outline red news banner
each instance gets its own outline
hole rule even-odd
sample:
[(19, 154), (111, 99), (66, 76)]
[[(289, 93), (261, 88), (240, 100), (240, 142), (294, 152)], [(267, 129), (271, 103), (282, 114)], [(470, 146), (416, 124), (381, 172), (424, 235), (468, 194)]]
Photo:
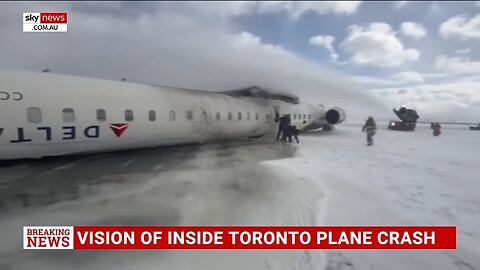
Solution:
[(24, 249), (129, 249), (203, 250), (208, 249), (286, 249), (290, 250), (297, 249), (456, 249), (456, 226), (428, 226), (424, 227), (410, 226), (389, 226), (385, 227), (373, 226), (303, 226), (299, 227), (275, 226), (246, 226), (241, 227), (203, 226), (123, 226), (119, 227), (111, 226), (23, 226), (23, 245)]
[(66, 25), (68, 18), (68, 14), (65, 12), (43, 12), (41, 13), (40, 14), (40, 23), (46, 24), (51, 23), (60, 24), (65, 23)]

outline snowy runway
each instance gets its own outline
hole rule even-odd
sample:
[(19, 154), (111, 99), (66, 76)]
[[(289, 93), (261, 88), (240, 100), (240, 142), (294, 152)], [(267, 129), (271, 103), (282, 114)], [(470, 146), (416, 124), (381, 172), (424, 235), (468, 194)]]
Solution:
[(300, 177), (282, 168), (263, 165), (262, 161), (292, 157), (298, 149), (294, 146), (278, 144), (267, 138), (263, 140), (209, 145), (151, 149), (99, 155), (32, 161), (0, 167), (2, 178), (0, 210), (0, 230), (4, 233), (0, 242), (0, 269), (153, 269), (271, 269), (315, 269), (325, 261), (323, 254), (317, 251), (274, 251), (270, 252), (244, 251), (47, 251), (21, 251), (21, 229), (23, 225), (238, 225), (255, 225), (286, 224), (293, 225), (316, 224), (318, 207), (324, 198), (323, 190), (312, 180)]
[(480, 237), (480, 165), (478, 155), (480, 151), (480, 133), (456, 128), (445, 128), (441, 137), (433, 137), (430, 130), (419, 126), (415, 132), (399, 132), (380, 129), (375, 138), (375, 147), (365, 147), (365, 135), (360, 132), (360, 126), (341, 126), (331, 134), (323, 135), (310, 134), (303, 137), (298, 157), (287, 160), (273, 161), (278, 164), (288, 166), (294, 170), (321, 183), (326, 190), (326, 212), (323, 220), (325, 225), (457, 225), (457, 251), (363, 251), (331, 252), (329, 269), (480, 269), (480, 248), (478, 244)]
[[(300, 136), (301, 144), (285, 144), (271, 142), (271, 137), (251, 142), (153, 149), (109, 154), (28, 162), (0, 167), (0, 227), (2, 234), (0, 245), (0, 269), (226, 269), (480, 269), (480, 250), (477, 244), (480, 239), (480, 184), (478, 156), (480, 149), (480, 132), (445, 128), (441, 137), (433, 137), (428, 129), (420, 127), (414, 132), (397, 132), (380, 129), (375, 138), (375, 146), (367, 147), (359, 126), (342, 125), (330, 133), (310, 133)], [(151, 251), (57, 252), (21, 250), (21, 225), (76, 225), (91, 224), (160, 225), (192, 224), (213, 225), (457, 225), (457, 251), (294, 251)]]

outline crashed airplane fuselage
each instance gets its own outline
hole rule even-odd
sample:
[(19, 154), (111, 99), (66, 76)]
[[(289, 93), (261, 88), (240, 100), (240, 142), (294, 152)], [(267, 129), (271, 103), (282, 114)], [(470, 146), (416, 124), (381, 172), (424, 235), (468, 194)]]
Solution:
[(0, 76), (0, 160), (27, 158), (111, 151), (168, 145), (209, 142), (209, 141), (247, 137), (257, 137), (273, 133), (277, 127), (276, 121), (280, 115), (290, 114), (292, 123), (300, 130), (307, 130), (317, 128), (323, 125), (332, 125), (342, 122), (345, 118), (345, 112), (339, 108), (325, 110), (323, 106), (301, 103), (297, 96), (256, 87), (220, 92), (214, 92), (149, 85), (43, 73), (2, 72)]

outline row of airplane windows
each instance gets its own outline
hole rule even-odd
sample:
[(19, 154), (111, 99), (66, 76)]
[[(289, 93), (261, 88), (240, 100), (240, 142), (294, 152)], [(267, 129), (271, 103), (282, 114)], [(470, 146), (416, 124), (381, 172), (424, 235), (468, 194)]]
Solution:
[[(27, 110), (27, 120), (31, 123), (41, 123), (42, 117), (41, 109), (37, 107), (29, 107)], [(66, 108), (62, 110), (62, 117), (64, 122), (71, 122), (75, 121), (75, 114), (73, 108)], [(96, 109), (96, 116), (97, 120), (101, 122), (106, 121), (107, 117), (106, 111), (103, 109)], [(134, 120), (134, 114), (133, 110), (125, 110), (124, 113), (125, 121), (130, 122)], [(149, 121), (156, 121), (156, 110), (148, 110), (148, 117)], [(176, 115), (175, 111), (169, 111), (169, 121), (176, 121)], [(193, 120), (193, 111), (186, 111), (186, 120)], [(302, 114), (293, 114), (293, 119), (302, 119)], [(216, 112), (215, 115), (216, 120), (221, 120), (221, 116), (220, 112)], [(238, 120), (242, 120), (242, 113), (238, 111), (237, 118)], [(232, 120), (233, 116), (232, 112), (228, 112), (228, 120)], [(246, 112), (246, 120), (250, 120), (251, 116), (250, 112)], [(255, 120), (259, 120), (259, 114), (257, 111), (255, 114)], [(266, 120), (270, 120), (270, 115), (266, 113), (265, 118)], [(303, 113), (303, 119), (307, 119), (307, 115)], [(311, 119), (311, 115), (308, 113), (308, 119)]]

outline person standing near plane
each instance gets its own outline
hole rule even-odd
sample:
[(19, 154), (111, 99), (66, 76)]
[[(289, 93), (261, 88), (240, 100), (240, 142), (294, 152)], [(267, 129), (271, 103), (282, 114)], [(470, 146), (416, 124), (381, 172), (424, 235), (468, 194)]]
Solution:
[(291, 122), (290, 115), (288, 114), (280, 118), (279, 129), (277, 136), (277, 141), (280, 136), (281, 133), (281, 139), (282, 141), (286, 141), (288, 136), (288, 128)]
[(292, 142), (292, 136), (294, 137), (297, 143), (299, 143), (299, 142), (298, 136), (299, 132), (295, 125), (288, 125), (287, 127), (287, 131), (288, 141), (291, 142)]
[(279, 140), (282, 135), (282, 139), (284, 138), (283, 134), (285, 131), (286, 126), (287, 122), (287, 115), (285, 115), (279, 118), (279, 125), (276, 140), (277, 141)]
[(363, 127), (362, 128), (362, 132), (366, 132), (367, 140), (367, 146), (369, 146), (373, 145), (373, 137), (375, 134), (377, 129), (375, 121), (372, 116), (369, 116), (366, 121)]
[(432, 123), (431, 126), (432, 131), (433, 129), (433, 135), (435, 136), (439, 136), (441, 133), (441, 126), (437, 121), (436, 123)]

